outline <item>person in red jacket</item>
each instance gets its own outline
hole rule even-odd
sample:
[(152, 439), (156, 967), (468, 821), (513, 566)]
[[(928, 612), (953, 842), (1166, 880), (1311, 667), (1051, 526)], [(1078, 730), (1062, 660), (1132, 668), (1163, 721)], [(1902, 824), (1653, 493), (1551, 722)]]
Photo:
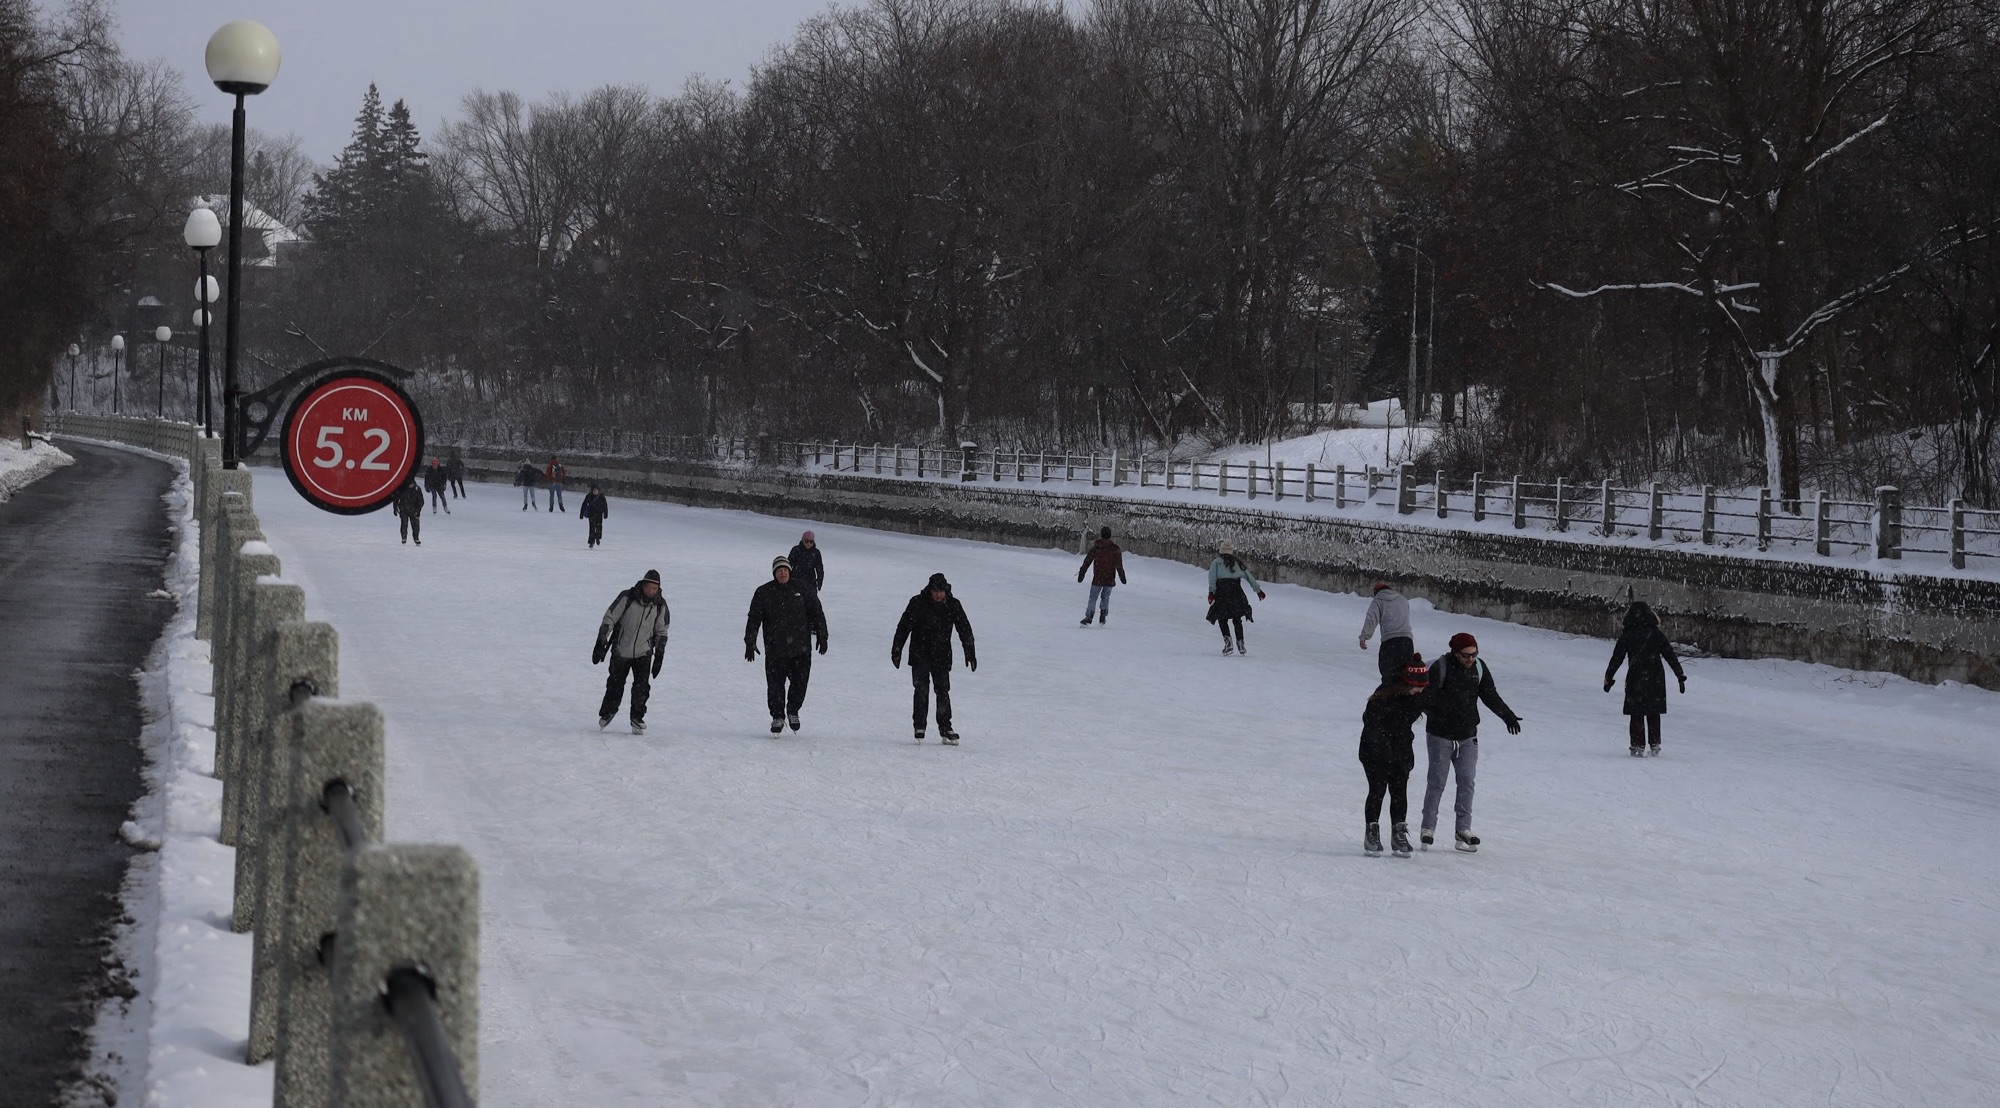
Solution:
[(1086, 571), (1092, 571), (1092, 580), (1087, 597), (1086, 608), (1080, 626), (1088, 627), (1092, 624), (1094, 610), (1099, 623), (1108, 623), (1109, 599), (1113, 586), (1127, 581), (1122, 561), (1122, 550), (1111, 538), (1111, 529), (1107, 526), (1101, 529), (1099, 538), (1090, 545), (1076, 579), (1082, 583)]
[(556, 510), (567, 514), (563, 496), (567, 469), (553, 454), (543, 472), (543, 476), (548, 490), (549, 510)]

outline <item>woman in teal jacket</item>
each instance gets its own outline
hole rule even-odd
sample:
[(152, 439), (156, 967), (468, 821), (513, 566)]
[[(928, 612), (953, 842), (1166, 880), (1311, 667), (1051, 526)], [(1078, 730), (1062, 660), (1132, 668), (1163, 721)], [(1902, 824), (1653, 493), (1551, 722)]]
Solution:
[[(1211, 563), (1208, 574), (1209, 606), (1206, 619), (1220, 628), (1224, 640), (1223, 655), (1228, 656), (1234, 653), (1247, 654), (1242, 621), (1255, 619), (1245, 591), (1245, 583), (1260, 601), (1265, 599), (1265, 594), (1244, 563), (1235, 556), (1232, 542), (1225, 540), (1218, 546), (1218, 555)], [(1232, 623), (1234, 632), (1233, 643), (1231, 637)]]

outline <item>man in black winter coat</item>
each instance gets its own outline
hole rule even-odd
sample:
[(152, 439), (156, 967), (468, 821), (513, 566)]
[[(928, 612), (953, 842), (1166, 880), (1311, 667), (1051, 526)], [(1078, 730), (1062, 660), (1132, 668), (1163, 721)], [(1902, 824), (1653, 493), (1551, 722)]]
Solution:
[(756, 589), (749, 608), (745, 634), (745, 661), (753, 661), (758, 653), (756, 642), (759, 629), (763, 632), (768, 705), (771, 716), (771, 734), (779, 734), (787, 723), (794, 732), (800, 730), (800, 711), (809, 684), (812, 648), (825, 655), (828, 647), (828, 627), (816, 591), (793, 575), (791, 561), (781, 556), (772, 562), (772, 579)]
[(1461, 632), (1449, 639), (1449, 653), (1432, 663), (1428, 688), (1427, 742), (1429, 766), (1420, 840), (1427, 848), (1433, 841), (1442, 796), (1448, 777), (1456, 775), (1454, 846), (1461, 851), (1474, 852), (1481, 840), (1470, 831), (1478, 755), (1479, 707), (1481, 703), (1503, 720), (1509, 734), (1519, 734), (1521, 720), (1498, 695), (1490, 670), (1480, 658), (1478, 644), (1472, 634)]
[(603, 522), (608, 514), (608, 503), (598, 487), (593, 484), (580, 506), (579, 515), (587, 521), (587, 547), (593, 548), (602, 541)]
[(891, 663), (900, 667), (906, 641), (910, 649), (910, 669), (914, 688), (913, 709), (915, 739), (920, 742), (924, 739), (931, 688), (936, 689), (938, 729), (943, 743), (956, 746), (959, 737), (951, 726), (952, 711), (949, 697), (952, 656), (951, 634), (956, 629), (963, 648), (968, 670), (977, 671), (973, 632), (960, 602), (952, 595), (949, 583), (941, 573), (932, 574), (924, 590), (911, 598), (899, 622), (892, 642)]
[(406, 545), (414, 536), (417, 545), (421, 545), (420, 529), (425, 503), (425, 497), (414, 475), (394, 495), (391, 502), (392, 511), (398, 518), (402, 540)]
[(447, 497), (448, 483), (445, 467), (441, 459), (433, 458), (431, 463), (423, 469), (423, 488), (431, 495), (431, 510), (433, 515), (441, 506), (448, 515), (450, 511)]
[(804, 532), (799, 543), (792, 548), (788, 556), (793, 574), (816, 593), (823, 589), (824, 571), (822, 559), (813, 530)]

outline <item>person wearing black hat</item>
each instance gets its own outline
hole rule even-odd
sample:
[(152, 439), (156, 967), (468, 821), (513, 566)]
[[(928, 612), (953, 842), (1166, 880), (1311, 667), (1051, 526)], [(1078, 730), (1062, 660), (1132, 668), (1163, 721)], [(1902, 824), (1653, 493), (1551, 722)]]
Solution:
[(1398, 675), (1414, 648), (1414, 636), (1409, 614), (1409, 601), (1387, 582), (1378, 580), (1372, 586), (1373, 598), (1366, 613), (1359, 637), (1360, 648), (1365, 652), (1370, 637), (1379, 627), (1382, 637), (1378, 655), (1378, 671), (1383, 681)]
[(799, 713), (809, 684), (813, 646), (822, 656), (828, 650), (828, 628), (816, 590), (794, 576), (789, 558), (780, 556), (772, 561), (771, 579), (754, 590), (745, 629), (745, 661), (754, 661), (758, 652), (755, 640), (762, 629), (771, 734), (779, 734), (787, 724), (795, 732), (801, 728)]
[(515, 485), (522, 488), (524, 497), (522, 510), (540, 509), (535, 500), (534, 492), (539, 473), (530, 460), (524, 459), (522, 465), (517, 469), (514, 480)]
[(603, 532), (603, 522), (608, 514), (608, 502), (596, 484), (591, 484), (589, 492), (580, 504), (579, 515), (587, 521), (587, 547), (593, 548), (601, 543)]
[(914, 689), (913, 714), (915, 740), (924, 741), (931, 689), (936, 691), (936, 718), (942, 743), (956, 746), (959, 736), (953, 729), (949, 677), (952, 661), (951, 635), (955, 628), (960, 639), (968, 669), (975, 672), (977, 668), (973, 631), (961, 605), (943, 574), (933, 573), (924, 589), (910, 599), (897, 626), (891, 650), (892, 664), (900, 668), (906, 641), (910, 649), (910, 670)]
[(1384, 679), (1366, 701), (1358, 755), (1368, 780), (1368, 793), (1364, 804), (1365, 828), (1364, 850), (1369, 856), (1382, 854), (1379, 820), (1384, 795), (1388, 796), (1392, 826), (1392, 849), (1399, 857), (1408, 857), (1412, 850), (1407, 827), (1407, 780), (1414, 767), (1414, 723), (1431, 706), (1428, 698), (1429, 670), (1420, 653), (1410, 653), (1398, 672)]
[(657, 570), (649, 570), (633, 587), (618, 594), (604, 615), (592, 654), (592, 665), (602, 663), (609, 654), (611, 664), (597, 724), (606, 728), (619, 709), (628, 673), (631, 678), (630, 726), (633, 734), (643, 734), (651, 678), (658, 676), (662, 667), (671, 614), (661, 592), (661, 579)]
[(1667, 711), (1666, 685), (1663, 664), (1674, 672), (1681, 693), (1685, 694), (1687, 676), (1671, 644), (1660, 629), (1656, 615), (1645, 601), (1632, 601), (1625, 615), (1623, 630), (1616, 643), (1604, 677), (1603, 690), (1608, 693), (1614, 685), (1617, 669), (1629, 659), (1623, 711), (1628, 717), (1629, 752), (1634, 758), (1645, 755), (1650, 744), (1650, 755), (1659, 756), (1661, 747), (1661, 715)]
[(418, 485), (414, 473), (394, 495), (391, 502), (392, 510), (398, 518), (403, 543), (407, 543), (414, 537), (417, 545), (421, 545), (421, 525), (425, 504), (425, 495)]

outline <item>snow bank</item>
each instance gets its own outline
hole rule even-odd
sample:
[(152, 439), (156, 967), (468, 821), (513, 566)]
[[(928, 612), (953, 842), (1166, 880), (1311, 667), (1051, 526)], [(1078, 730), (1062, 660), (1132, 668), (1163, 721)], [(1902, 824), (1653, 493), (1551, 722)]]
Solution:
[(46, 440), (35, 439), (32, 451), (23, 449), (17, 441), (10, 439), (0, 440), (0, 502), (6, 501), (22, 488), (61, 467), (73, 464), (73, 458)]

